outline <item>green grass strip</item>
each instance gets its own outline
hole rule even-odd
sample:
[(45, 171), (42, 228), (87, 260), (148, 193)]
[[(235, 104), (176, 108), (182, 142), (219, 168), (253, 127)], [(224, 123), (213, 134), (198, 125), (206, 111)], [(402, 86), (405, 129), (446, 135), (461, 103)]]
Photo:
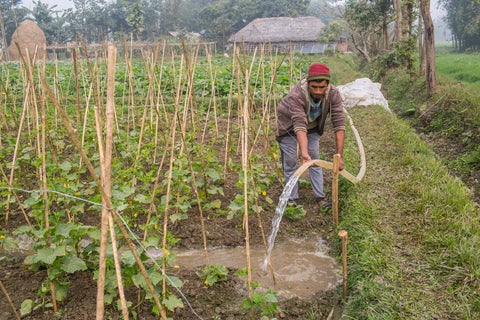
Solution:
[(367, 162), (366, 176), (363, 181), (340, 194), (341, 207), (340, 228), (348, 231), (348, 272), (349, 296), (346, 303), (344, 319), (480, 319), (480, 231), (479, 208), (472, 200), (472, 194), (459, 179), (451, 176), (429, 148), (408, 125), (380, 107), (356, 107), (349, 111), (364, 143)]

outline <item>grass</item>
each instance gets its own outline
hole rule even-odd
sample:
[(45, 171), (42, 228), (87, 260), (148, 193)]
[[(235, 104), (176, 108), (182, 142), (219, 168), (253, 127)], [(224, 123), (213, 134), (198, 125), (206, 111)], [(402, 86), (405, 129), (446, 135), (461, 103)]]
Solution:
[(406, 123), (379, 107), (353, 108), (350, 112), (362, 137), (367, 157), (367, 172), (364, 181), (349, 190), (348, 195), (341, 200), (343, 215), (339, 227), (349, 232), (349, 294), (344, 319), (477, 319), (480, 315), (480, 299), (478, 291), (480, 284), (480, 258), (477, 251), (480, 246), (480, 226), (478, 206), (472, 201), (472, 194), (459, 179), (451, 176), (443, 165), (437, 161), (435, 155)]
[[(419, 131), (443, 141), (449, 145), (436, 150), (444, 157), (448, 167), (460, 175), (466, 177), (474, 175), (480, 168), (480, 96), (477, 89), (479, 83), (463, 81), (459, 82), (442, 71), (452, 67), (455, 61), (461, 61), (470, 59), (478, 64), (478, 56), (463, 54), (456, 54), (449, 52), (443, 53), (441, 49), (438, 57), (449, 57), (445, 60), (437, 59), (437, 80), (438, 84), (437, 93), (430, 95), (426, 92), (424, 83), (421, 78), (413, 81), (403, 72), (397, 71), (391, 73), (382, 80), (385, 89), (388, 93), (387, 98), (391, 105), (391, 109)], [(463, 74), (479, 72), (478, 66), (468, 67), (469, 63), (458, 64), (458, 72)]]
[(480, 55), (473, 53), (458, 53), (451, 51), (454, 49), (442, 46), (436, 49), (436, 59), (437, 73), (441, 76), (445, 76), (458, 82), (474, 85), (480, 83)]

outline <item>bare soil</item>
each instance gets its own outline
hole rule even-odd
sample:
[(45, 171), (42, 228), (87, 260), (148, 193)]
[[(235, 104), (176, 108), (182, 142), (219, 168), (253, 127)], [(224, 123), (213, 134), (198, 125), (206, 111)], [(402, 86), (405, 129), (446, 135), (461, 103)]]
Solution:
[[(249, 310), (242, 309), (241, 305), (243, 300), (248, 297), (248, 290), (244, 280), (234, 274), (235, 270), (229, 270), (228, 280), (207, 287), (197, 275), (198, 269), (172, 269), (166, 273), (179, 277), (183, 283), (181, 290), (185, 297), (184, 306), (166, 314), (173, 319), (260, 319), (260, 313), (251, 314)], [(12, 305), (18, 314), (22, 303), (26, 299), (31, 299), (40, 304), (42, 297), (37, 294), (47, 276), (46, 270), (32, 271), (25, 268), (23, 264), (24, 257), (10, 255), (3, 258), (0, 254), (0, 280), (4, 288), (0, 294), (0, 320), (16, 319)], [(66, 300), (59, 303), (57, 315), (51, 307), (41, 307), (21, 319), (49, 320), (53, 319), (86, 320), (95, 318), (97, 287), (91, 272), (76, 272), (68, 278), (70, 284)], [(277, 238), (276, 244), (286, 237), (304, 238), (321, 236), (332, 247), (333, 240), (337, 238), (331, 212), (320, 211), (315, 203), (311, 189), (300, 186), (300, 202), (308, 214), (302, 221), (293, 221), (283, 218)], [(342, 307), (342, 287), (327, 292), (320, 290), (307, 299), (303, 298), (286, 299), (279, 297), (278, 306), (280, 311), (275, 317), (289, 319), (340, 319)], [(205, 225), (208, 247), (226, 247), (245, 246), (245, 233), (242, 218), (237, 216), (230, 220), (225, 217), (205, 216)], [(271, 222), (279, 196), (283, 190), (282, 177), (277, 184), (268, 191), (268, 196), (275, 201), (271, 205), (263, 199), (258, 199), (264, 211), (259, 222), (257, 214), (249, 215), (250, 246), (263, 244), (262, 230), (266, 238), (271, 232)], [(203, 248), (202, 230), (197, 208), (193, 208), (186, 219), (169, 225), (169, 230), (175, 237), (180, 238), (179, 248), (199, 249)], [(134, 305), (130, 310), (137, 319), (161, 319), (152, 310), (153, 305), (144, 299), (136, 287), (130, 286), (126, 291), (127, 300), (132, 301)], [(233, 175), (225, 182), (222, 202), (228, 204), (238, 192), (234, 185), (239, 176)], [(0, 224), (4, 229), (13, 229), (24, 223), (22, 213), (18, 212), (10, 217), (8, 223), (2, 220)], [(105, 319), (121, 319), (121, 312), (112, 306), (107, 304)], [(84, 216), (85, 224), (97, 223), (100, 219)], [(325, 189), (329, 192), (331, 179), (325, 171)], [(331, 250), (330, 255), (334, 257), (340, 254)], [(327, 155), (326, 159), (332, 158)]]

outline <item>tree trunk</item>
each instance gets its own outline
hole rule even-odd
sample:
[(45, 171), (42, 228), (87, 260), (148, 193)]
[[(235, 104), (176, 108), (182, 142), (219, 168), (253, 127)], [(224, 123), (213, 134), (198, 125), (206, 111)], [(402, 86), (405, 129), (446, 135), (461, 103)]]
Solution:
[(351, 37), (354, 48), (363, 56), (365, 60), (369, 63), (371, 62), (371, 58), (370, 58), (368, 50), (366, 45), (363, 46), (363, 50), (360, 46), (355, 39), (356, 38), (352, 35)]
[(396, 13), (396, 17), (395, 34), (395, 40), (393, 41), (397, 42), (403, 38), (403, 29), (402, 31), (403, 23), (403, 15), (401, 3), (401, 0), (394, 0), (394, 5)]
[(434, 92), (436, 88), (436, 67), (435, 63), (434, 32), (434, 27), (432, 19), (430, 13), (430, 0), (420, 0), (420, 6), (421, 12), (424, 23), (424, 38), (426, 70), (426, 80), (427, 88), (430, 93)]
[(425, 64), (426, 66), (425, 57), (425, 51), (423, 33), (424, 33), (423, 28), (423, 20), (421, 15), (420, 14), (418, 21), (418, 40), (419, 60), (419, 76), (421, 77), (425, 76)]
[(388, 29), (388, 24), (386, 21), (385, 17), (384, 16), (383, 31), (384, 45), (384, 49), (385, 51), (389, 51), (390, 47), (390, 41)]

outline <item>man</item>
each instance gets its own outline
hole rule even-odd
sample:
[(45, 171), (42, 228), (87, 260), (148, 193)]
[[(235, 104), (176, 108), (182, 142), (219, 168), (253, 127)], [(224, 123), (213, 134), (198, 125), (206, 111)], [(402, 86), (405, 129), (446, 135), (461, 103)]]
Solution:
[[(283, 99), (278, 106), (277, 131), (277, 140), (280, 144), (282, 164), (285, 179), (287, 183), (297, 168), (297, 144), (300, 151), (301, 159), (303, 163), (319, 158), (320, 137), (323, 133), (327, 115), (330, 114), (331, 120), (335, 133), (336, 153), (340, 155), (339, 171), (344, 169), (343, 152), (345, 125), (345, 118), (341, 96), (337, 88), (330, 84), (330, 71), (327, 65), (320, 63), (313, 63), (309, 68), (307, 77), (299, 81)], [(320, 207), (331, 208), (331, 203), (327, 202), (324, 187), (322, 167), (312, 166), (308, 170), (316, 202)], [(298, 198), (298, 182), (293, 189), (289, 198), (289, 203), (294, 203)]]

